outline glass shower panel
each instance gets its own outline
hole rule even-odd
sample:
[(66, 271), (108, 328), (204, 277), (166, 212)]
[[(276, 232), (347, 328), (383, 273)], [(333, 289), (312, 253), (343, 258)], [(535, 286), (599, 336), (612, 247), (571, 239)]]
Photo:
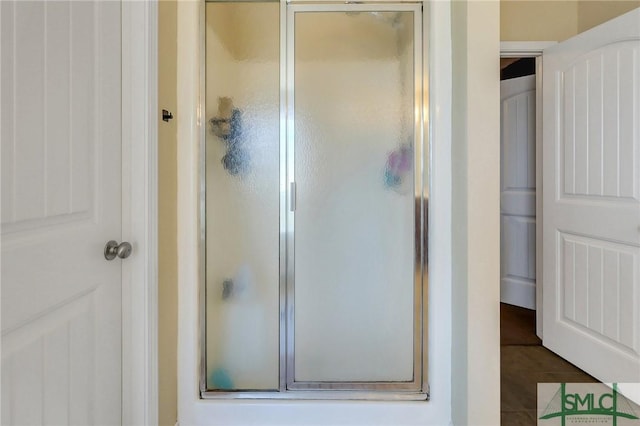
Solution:
[(207, 127), (205, 141), (206, 237), (206, 387), (211, 390), (255, 390), (278, 389), (279, 385), (279, 45), (279, 4), (275, 2), (225, 2), (221, 3), (206, 3), (206, 99), (205, 114)]
[(417, 106), (414, 85), (414, 12), (410, 11), (295, 12), (294, 77), (294, 159), (296, 188), (294, 297), (295, 339), (294, 382), (411, 382), (414, 378), (414, 303), (415, 274), (414, 153)]

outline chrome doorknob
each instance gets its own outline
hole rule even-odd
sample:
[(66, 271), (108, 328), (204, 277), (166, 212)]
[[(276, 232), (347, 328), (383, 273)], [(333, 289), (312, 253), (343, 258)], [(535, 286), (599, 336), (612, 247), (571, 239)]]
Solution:
[(105, 246), (104, 251), (104, 256), (106, 260), (113, 260), (116, 256), (122, 259), (129, 257), (132, 251), (132, 245), (128, 242), (123, 242), (119, 244), (114, 240), (109, 240)]

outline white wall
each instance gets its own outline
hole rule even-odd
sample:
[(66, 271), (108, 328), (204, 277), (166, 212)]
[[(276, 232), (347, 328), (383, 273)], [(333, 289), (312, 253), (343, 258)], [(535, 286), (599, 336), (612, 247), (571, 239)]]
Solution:
[(500, 168), (499, 131), (499, 1), (470, 0), (453, 2), (453, 135), (452, 139), (453, 175), (453, 252), (453, 315), (452, 385), (453, 423), (459, 425), (496, 425), (500, 423), (500, 402), (499, 379), (500, 373), (499, 330), (499, 172)]

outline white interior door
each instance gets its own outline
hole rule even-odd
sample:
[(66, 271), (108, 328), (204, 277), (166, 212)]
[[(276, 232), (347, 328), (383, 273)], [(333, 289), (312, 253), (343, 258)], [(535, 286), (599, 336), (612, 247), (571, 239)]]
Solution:
[(119, 424), (121, 420), (121, 261), (106, 261), (102, 251), (107, 240), (121, 238), (121, 14), (119, 2), (93, 1), (0, 1), (1, 30), (2, 288), (2, 425), (63, 424), (92, 425)]
[(535, 310), (536, 290), (536, 151), (536, 79), (534, 75), (501, 81), (501, 302)]
[(640, 47), (640, 8), (629, 13), (546, 50), (543, 57), (543, 211), (544, 345), (600, 380), (606, 382), (640, 382)]

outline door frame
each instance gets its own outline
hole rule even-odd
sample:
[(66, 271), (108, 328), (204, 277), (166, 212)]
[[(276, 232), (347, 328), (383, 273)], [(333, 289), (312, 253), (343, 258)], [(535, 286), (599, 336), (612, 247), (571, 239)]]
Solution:
[[(326, 389), (337, 390), (336, 399), (345, 398), (340, 394), (345, 390), (350, 392), (349, 398), (371, 400), (391, 397), (421, 400), (428, 399), (427, 355), (428, 347), (425, 328), (427, 311), (428, 263), (421, 242), (414, 248), (417, 259), (412, 268), (415, 272), (412, 287), (415, 306), (413, 316), (413, 379), (408, 381), (337, 381), (295, 380), (296, 353), (295, 310), (295, 279), (296, 215), (295, 208), (287, 208), (296, 197), (293, 193), (281, 193), (281, 228), (280, 255), (281, 266), (286, 272), (280, 279), (281, 302), (280, 313), (280, 338), (287, 346), (281, 352), (281, 376), (280, 391), (295, 399), (295, 391), (304, 391), (303, 399), (311, 391), (318, 391), (318, 399), (333, 398)], [(424, 114), (429, 108), (428, 99), (423, 99), (424, 86), (429, 77), (429, 70), (422, 67), (429, 55), (429, 46), (423, 46), (423, 20), (428, 20), (430, 10), (421, 3), (411, 3), (400, 1), (394, 2), (354, 4), (350, 3), (290, 3), (280, 12), (286, 15), (286, 20), (281, 20), (280, 30), (285, 42), (280, 45), (281, 52), (280, 67), (284, 74), (286, 91), (281, 97), (280, 116), (288, 128), (280, 133), (281, 187), (290, 188), (296, 185), (296, 147), (295, 114), (296, 14), (311, 14), (316, 12), (345, 13), (363, 13), (374, 10), (378, 12), (409, 12), (413, 14), (413, 81), (415, 92), (413, 96), (414, 118), (414, 151), (413, 158), (414, 198), (422, 200), (415, 218), (414, 231), (418, 236), (428, 232), (428, 224), (421, 221), (424, 216), (423, 208), (427, 210), (430, 184), (428, 153), (430, 144), (429, 135), (424, 132)], [(387, 393), (380, 396), (379, 391)]]
[(543, 192), (542, 181), (542, 54), (545, 49), (558, 43), (555, 41), (507, 41), (500, 43), (500, 58), (516, 58), (533, 57), (537, 60), (535, 65), (536, 87), (536, 179), (536, 278), (535, 282), (536, 302), (536, 334), (541, 340), (543, 335), (542, 306), (543, 287), (542, 284), (542, 228), (543, 223), (542, 210), (542, 196)]
[(122, 66), (122, 239), (131, 241), (135, 253), (122, 265), (122, 425), (156, 425), (158, 420), (157, 321), (157, 128), (158, 124), (157, 91), (157, 74), (158, 0), (140, 1), (124, 0), (121, 4)]
[[(426, 248), (419, 244), (416, 248), (415, 274), (412, 293), (417, 305), (413, 315), (413, 361), (414, 377), (409, 381), (296, 381), (293, 374), (295, 362), (294, 280), (295, 212), (288, 207), (295, 196), (288, 190), (279, 192), (280, 225), (279, 336), (279, 384), (272, 390), (251, 390), (235, 391), (211, 390), (207, 387), (206, 349), (201, 345), (199, 373), (201, 399), (293, 399), (345, 400), (347, 390), (349, 400), (429, 400), (427, 341), (427, 315), (428, 265)], [(412, 98), (419, 111), (414, 118), (415, 146), (413, 179), (415, 199), (424, 199), (424, 206), (420, 202), (420, 213), (416, 215), (415, 229), (422, 233), (428, 231), (427, 223), (423, 223), (423, 209), (428, 210), (430, 185), (430, 170), (429, 152), (431, 141), (426, 123), (430, 100), (424, 95), (429, 80), (428, 57), (430, 47), (424, 38), (422, 22), (430, 19), (429, 5), (403, 0), (385, 0), (360, 4), (348, 4), (332, 2), (297, 1), (280, 3), (280, 70), (287, 70), (280, 73), (280, 101), (279, 170), (280, 188), (294, 188), (295, 182), (294, 103), (295, 13), (334, 12), (413, 12), (414, 61), (412, 83), (418, 88)], [(200, 196), (198, 211), (200, 233), (199, 262), (199, 335), (202, 342), (206, 342), (206, 270), (205, 266), (206, 202), (205, 155), (200, 155), (198, 174)], [(206, 57), (206, 1), (200, 2), (199, 29), (200, 40), (198, 45), (201, 58)], [(199, 126), (199, 153), (206, 152), (207, 126)], [(199, 60), (199, 88), (205, 85), (206, 61)], [(198, 107), (204, 110), (206, 90), (200, 90)]]

